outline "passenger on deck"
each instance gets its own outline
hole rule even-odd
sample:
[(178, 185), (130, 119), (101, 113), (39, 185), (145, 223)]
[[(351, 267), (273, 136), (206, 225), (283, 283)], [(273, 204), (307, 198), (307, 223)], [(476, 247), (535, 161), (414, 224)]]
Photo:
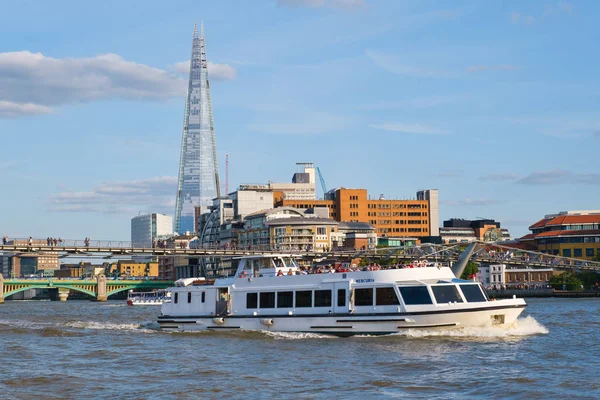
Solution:
[(283, 276), (283, 273), (281, 269), (279, 271), (278, 269), (277, 276)]
[(287, 275), (294, 275), (294, 274), (291, 268), (289, 269), (288, 270)]

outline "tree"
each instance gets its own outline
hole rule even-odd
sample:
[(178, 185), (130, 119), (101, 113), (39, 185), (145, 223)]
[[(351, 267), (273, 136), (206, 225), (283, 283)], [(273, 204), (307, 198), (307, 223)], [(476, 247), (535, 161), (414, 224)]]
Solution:
[(570, 291), (575, 290), (580, 290), (582, 285), (582, 281), (577, 277), (577, 275), (570, 272), (564, 272), (564, 273), (557, 275), (552, 276), (549, 282), (553, 289), (559, 290), (563, 290), (563, 288)]
[(469, 262), (468, 262), (461, 276), (461, 280), (462, 279), (468, 280), (471, 279), (471, 276), (476, 274), (479, 272), (478, 265), (477, 263), (471, 261)]
[(597, 261), (600, 262), (600, 249), (598, 249), (596, 254), (594, 258), (593, 257), (593, 261)]

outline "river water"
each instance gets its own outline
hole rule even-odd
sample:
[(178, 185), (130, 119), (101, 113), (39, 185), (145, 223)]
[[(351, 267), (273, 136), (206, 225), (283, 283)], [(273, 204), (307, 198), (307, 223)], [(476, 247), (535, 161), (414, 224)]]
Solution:
[(341, 338), (308, 334), (279, 334), (255, 332), (214, 332), (190, 334), (160, 332), (155, 321), (160, 307), (127, 307), (122, 300), (103, 303), (84, 301), (53, 302), (45, 301), (8, 301), (0, 307), (0, 398), (34, 399), (119, 398), (127, 399), (272, 398), (516, 398), (540, 399), (564, 397), (569, 399), (600, 398), (600, 299), (528, 299), (529, 305), (518, 323), (511, 327), (456, 330), (409, 331), (398, 336)]

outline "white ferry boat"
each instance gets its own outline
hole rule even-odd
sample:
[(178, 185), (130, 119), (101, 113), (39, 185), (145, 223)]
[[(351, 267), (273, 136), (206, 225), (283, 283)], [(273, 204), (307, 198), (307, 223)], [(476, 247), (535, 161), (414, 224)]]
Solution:
[(169, 300), (171, 296), (171, 292), (164, 289), (148, 292), (135, 292), (129, 289), (127, 299), (127, 304), (131, 306), (150, 305), (162, 305), (165, 300)]
[(462, 327), (509, 324), (516, 320), (526, 305), (525, 300), (517, 298), (491, 301), (480, 283), (458, 279), (449, 267), (430, 264), (424, 267), (367, 271), (305, 274), (291, 257), (283, 255), (272, 255), (241, 258), (235, 277), (211, 280), (192, 278), (177, 281), (170, 300), (163, 302), (158, 322), (162, 329), (182, 331), (260, 330), (294, 332), (307, 332), (345, 336), (357, 334), (392, 334), (408, 329)]

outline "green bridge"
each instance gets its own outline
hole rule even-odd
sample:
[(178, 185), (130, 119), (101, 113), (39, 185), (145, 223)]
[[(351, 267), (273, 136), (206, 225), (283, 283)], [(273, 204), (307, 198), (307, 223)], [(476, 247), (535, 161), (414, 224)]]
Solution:
[(71, 290), (87, 294), (98, 301), (106, 301), (112, 295), (132, 289), (164, 289), (173, 286), (173, 281), (143, 280), (108, 280), (105, 275), (100, 275), (91, 280), (79, 280), (50, 278), (40, 279), (12, 279), (4, 280), (0, 274), (0, 304), (3, 303), (5, 298), (29, 289), (58, 289), (60, 301), (66, 301), (69, 293)]

